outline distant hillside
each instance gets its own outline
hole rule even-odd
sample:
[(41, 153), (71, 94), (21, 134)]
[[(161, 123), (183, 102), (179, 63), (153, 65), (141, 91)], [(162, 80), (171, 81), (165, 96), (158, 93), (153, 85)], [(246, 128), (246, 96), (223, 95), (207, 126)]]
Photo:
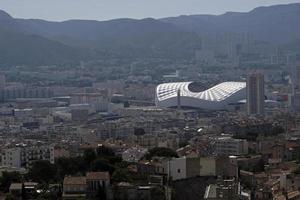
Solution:
[(0, 65), (4, 66), (17, 65), (39, 65), (54, 64), (73, 63), (75, 62), (79, 63), (80, 59), (82, 59), (84, 54), (80, 51), (74, 48), (43, 38), (39, 36), (21, 34), (5, 30), (0, 28)]
[(82, 49), (69, 46), (56, 41), (51, 40), (33, 33), (29, 29), (6, 13), (0, 10), (0, 66), (23, 65), (44, 65), (63, 64), (78, 63), (82, 60), (89, 59), (92, 55), (90, 52)]
[[(53, 59), (54, 62), (74, 60), (90, 58), (92, 53), (94, 59), (102, 58), (101, 52), (105, 52), (111, 56), (125, 57), (130, 58), (152, 57), (163, 58), (190, 58), (194, 56), (194, 50), (201, 48), (201, 39), (197, 34), (181, 30), (173, 25), (152, 19), (135, 20), (131, 19), (121, 19), (101, 22), (97, 21), (81, 20), (74, 20), (62, 22), (50, 22), (42, 20), (27, 19), (15, 19), (4, 12), (0, 12), (0, 28), (23, 36), (24, 40), (29, 41), (30, 35), (30, 41), (34, 44), (32, 47), (27, 41), (23, 46), (27, 45), (28, 53), (27, 51), (26, 63), (31, 63), (35, 64), (39, 63), (44, 64)], [(47, 51), (38, 51), (35, 53), (52, 53), (44, 56), (48, 59), (36, 59), (35, 55), (31, 55), (35, 50), (30, 50), (35, 45), (36, 49), (41, 39), (47, 39), (48, 43), (56, 41), (52, 45), (48, 45)], [(14, 57), (16, 62), (20, 63), (24, 62), (24, 59), (20, 54), (10, 55), (11, 58)], [(56, 59), (55, 52), (59, 52), (58, 44), (64, 53), (60, 53)], [(10, 49), (6, 53), (13, 53), (18, 50)], [(2, 35), (1, 39), (5, 42), (7, 35)], [(34, 38), (38, 38), (39, 41), (34, 41)], [(64, 59), (62, 57), (69, 55)], [(7, 41), (11, 41), (10, 37)], [(6, 49), (1, 50), (6, 52)], [(73, 56), (74, 53), (78, 56)]]
[(52, 38), (58, 37), (68, 37), (76, 39), (91, 41), (104, 41), (108, 39), (113, 39), (118, 38), (139, 36), (140, 35), (159, 32), (174, 31), (178, 31), (178, 28), (172, 25), (149, 18), (149, 19), (136, 20), (132, 19), (121, 19), (106, 21), (77, 20), (73, 20), (62, 22), (51, 22), (40, 20), (29, 20), (17, 19), (17, 21), (23, 28), (36, 34)]
[(19, 25), (10, 15), (5, 12), (0, 10), (0, 25), (1, 29), (5, 29), (17, 31), (22, 31), (21, 27)]
[(128, 19), (120, 19), (100, 22), (98, 21), (78, 20), (74, 20), (62, 22), (49, 22), (41, 20), (25, 20), (19, 19), (18, 22), (26, 32), (30, 31), (35, 34), (73, 46), (90, 47), (88, 48), (104, 49), (126, 56), (164, 57), (176, 57), (180, 56), (184, 57), (193, 56), (195, 49), (199, 49), (201, 45), (200, 37), (196, 34), (182, 30), (170, 24), (153, 19), (149, 18), (140, 20)]
[(164, 22), (170, 23), (185, 30), (208, 34), (229, 33), (251, 33), (258, 39), (276, 44), (285, 43), (299, 38), (300, 32), (300, 2), (295, 4), (281, 5), (266, 7), (259, 7), (247, 13), (243, 13), (229, 12), (222, 15), (197, 15), (174, 17), (161, 19)]
[[(128, 19), (119, 19), (107, 21), (77, 20), (73, 20), (61, 22), (52, 22), (34, 19), (17, 19), (13, 18), (7, 13), (0, 11), (0, 28), (1, 32), (0, 39), (2, 45), (0, 45), (0, 63), (4, 63), (13, 65), (18, 64), (51, 64), (55, 63), (62, 64), (66, 62), (78, 62), (79, 60), (102, 59), (107, 57), (148, 58), (191, 59), (195, 56), (195, 50), (201, 49), (202, 43), (208, 38), (213, 45), (217, 48), (225, 39), (217, 40), (215, 39), (232, 34), (246, 33), (250, 35), (254, 36), (254, 41), (260, 41), (281, 46), (287, 51), (299, 48), (293, 41), (299, 41), (300, 29), (299, 23), (300, 15), (300, 3), (294, 4), (265, 7), (259, 7), (247, 13), (239, 13), (231, 12), (221, 15), (198, 15), (174, 17), (157, 20), (149, 18), (140, 20)], [(105, 52), (105, 56), (100, 52)]]

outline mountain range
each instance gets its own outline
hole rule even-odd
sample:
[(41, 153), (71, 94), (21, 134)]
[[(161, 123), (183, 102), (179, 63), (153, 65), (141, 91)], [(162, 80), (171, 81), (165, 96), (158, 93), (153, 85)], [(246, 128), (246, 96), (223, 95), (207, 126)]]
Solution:
[(170, 23), (185, 30), (205, 34), (228, 33), (251, 33), (256, 39), (276, 44), (283, 44), (300, 38), (300, 2), (295, 4), (279, 5), (264, 7), (259, 7), (247, 13), (229, 12), (222, 15), (199, 15), (183, 16), (160, 19), (165, 22)]
[(196, 15), (173, 17), (161, 19), (156, 19), (148, 18), (139, 20), (131, 19), (119, 19), (107, 21), (79, 20), (72, 20), (61, 22), (51, 22), (43, 20), (33, 19), (18, 19), (12, 17), (4, 11), (0, 11), (0, 65), (42, 65), (72, 63), (77, 63), (82, 60), (101, 59), (108, 57), (149, 58), (191, 59), (193, 57), (196, 50), (201, 48), (201, 40), (204, 35), (219, 35), (231, 33), (248, 33), (253, 35), (255, 39), (277, 45), (284, 45), (288, 50), (291, 43), (294, 49), (296, 49), (294, 41), (300, 41), (300, 3), (295, 4), (281, 5), (266, 7), (260, 7), (246, 13), (229, 12), (222, 15)]

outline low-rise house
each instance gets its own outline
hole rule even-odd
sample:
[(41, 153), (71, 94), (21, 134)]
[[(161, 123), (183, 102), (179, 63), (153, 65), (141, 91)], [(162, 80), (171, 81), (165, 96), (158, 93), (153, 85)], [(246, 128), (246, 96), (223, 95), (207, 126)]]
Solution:
[(160, 175), (150, 175), (149, 178), (149, 184), (152, 185), (158, 185), (163, 186), (164, 181), (164, 177)]
[(11, 195), (12, 195), (14, 199), (18, 200), (22, 200), (23, 190), (23, 184), (21, 183), (12, 183), (9, 188), (9, 191)]
[(165, 197), (165, 192), (163, 187), (159, 186), (136, 186), (129, 183), (123, 182), (120, 183), (112, 187), (110, 191), (107, 199), (110, 200), (114, 200), (116, 199), (121, 200), (145, 200), (164, 199)]
[(280, 177), (280, 189), (284, 191), (287, 191), (300, 190), (300, 175), (289, 173), (282, 173)]
[(204, 195), (204, 199), (207, 200), (229, 200), (227, 199), (234, 200), (239, 200), (240, 198), (240, 187), (238, 182), (237, 181), (233, 179), (228, 179), (230, 180), (218, 180), (217, 184), (212, 184), (207, 187)]
[(81, 177), (77, 177), (68, 176), (64, 178), (63, 185), (63, 199), (70, 200), (76, 200), (82, 198), (86, 198), (86, 192), (87, 190), (86, 177), (80, 176)]
[(72, 199), (76, 200), (82, 198), (90, 200), (102, 199), (106, 199), (107, 197), (108, 190), (110, 186), (110, 176), (108, 172), (89, 172), (84, 176), (77, 177), (67, 176), (64, 178), (63, 187), (63, 199), (74, 200)]
[(37, 189), (38, 183), (34, 182), (25, 182), (23, 183), (24, 187), (24, 194), (27, 199), (28, 199), (32, 198), (35, 194)]
[(147, 163), (139, 162), (141, 163), (137, 163), (137, 173), (141, 174), (142, 175), (148, 175), (155, 174), (155, 166), (150, 163), (146, 162)]
[(88, 172), (86, 176), (87, 194), (87, 198), (90, 199), (99, 199), (106, 198), (107, 190), (109, 188), (110, 184), (110, 176), (108, 172)]
[(26, 175), (24, 174), (29, 173), (27, 172), (29, 171), (24, 168), (13, 167), (5, 166), (0, 166), (0, 177), (2, 177), (3, 173), (6, 172), (17, 172), (23, 175)]
[(166, 168), (166, 172), (171, 179), (174, 180), (186, 179), (187, 178), (199, 176), (216, 176), (217, 171), (216, 164), (216, 158), (214, 157), (202, 157), (188, 158), (185, 157), (181, 158), (174, 158), (170, 160), (165, 164)]

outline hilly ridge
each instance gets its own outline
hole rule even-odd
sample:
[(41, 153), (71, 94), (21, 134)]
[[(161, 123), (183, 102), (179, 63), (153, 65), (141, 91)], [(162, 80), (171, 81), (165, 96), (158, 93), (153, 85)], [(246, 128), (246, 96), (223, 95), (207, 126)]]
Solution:
[[(104, 52), (112, 57), (126, 57), (131, 58), (154, 57), (180, 58), (193, 57), (195, 49), (199, 49), (201, 44), (200, 37), (196, 34), (181, 30), (175, 26), (150, 18), (140, 20), (126, 19), (120, 19), (102, 22), (85, 20), (73, 20), (62, 22), (50, 22), (42, 20), (30, 19), (15, 19), (7, 15), (3, 14), (4, 18), (0, 14), (0, 28), (19, 35), (23, 35), (24, 41), (30, 40), (37, 45), (41, 42), (36, 43), (31, 40), (33, 35), (41, 40), (47, 40), (48, 43), (53, 42), (46, 51), (39, 51), (45, 53), (45, 59), (36, 59), (35, 56), (36, 51), (32, 49), (28, 41), (22, 44), (28, 46), (26, 65), (31, 59), (33, 64), (45, 64), (49, 62), (49, 58), (55, 58), (55, 52), (60, 52), (56, 45), (60, 45), (62, 53), (59, 53), (57, 61), (74, 61), (90, 59), (102, 59), (104, 55), (100, 52)], [(9, 58), (15, 58), (15, 61), (10, 64), (20, 63), (24, 61), (20, 54), (12, 55), (8, 54), (15, 52), (12, 50), (6, 52), (7, 58), (0, 59), (0, 63), (8, 63)], [(8, 39), (5, 47), (13, 48), (19, 44), (14, 43), (15, 39)], [(12, 37), (16, 36), (7, 34), (2, 36), (3, 41), (6, 37)], [(65, 60), (59, 55), (68, 55)], [(12, 42), (10, 45), (8, 42)]]
[(83, 57), (84, 54), (81, 50), (71, 47), (34, 35), (29, 35), (19, 34), (15, 32), (11, 32), (4, 29), (0, 29), (0, 64), (5, 66), (16, 65), (49, 65), (69, 63), (79, 62)]
[(300, 3), (294, 3), (296, 4), (279, 5), (264, 7), (258, 7), (247, 13), (229, 12), (222, 15), (195, 15), (164, 18), (162, 21), (173, 24), (173, 25), (188, 31), (193, 31), (193, 32), (209, 34), (228, 33), (252, 33), (257, 39), (277, 44), (286, 43), (300, 38)]
[[(24, 27), (29, 27), (33, 34), (38, 34), (53, 40), (55, 40), (70, 46), (78, 46), (97, 49), (104, 49), (129, 56), (129, 54), (139, 56), (137, 57), (148, 56), (161, 57), (166, 56), (171, 57), (183, 55), (186, 56), (192, 56), (194, 50), (200, 48), (201, 42), (200, 38), (197, 34), (182, 30), (176, 26), (150, 18), (140, 20), (128, 19), (119, 19), (101, 22), (99, 21), (73, 20), (62, 22), (50, 22), (39, 20), (17, 20)], [(182, 50), (178, 47), (191, 47), (191, 51)]]
[(13, 18), (8, 14), (3, 11), (0, 11), (0, 66), (25, 65), (49, 65), (71, 63), (76, 63), (83, 59), (88, 55), (80, 49), (65, 45), (61, 43), (48, 39), (36, 34), (36, 35), (25, 29), (22, 24), (20, 24)]
[(12, 17), (4, 11), (0, 11), (0, 60), (0, 64), (11, 65), (21, 64), (28, 65), (40, 65), (53, 64), (76, 63), (82, 60), (99, 59), (104, 59), (108, 57), (147, 58), (193, 59), (195, 50), (201, 49), (202, 45), (202, 35), (212, 36), (217, 35), (221, 36), (230, 33), (247, 33), (251, 34), (259, 41), (264, 41), (274, 45), (282, 45), (287, 50), (299, 50), (293, 41), (299, 41), (300, 37), (300, 3), (296, 4), (281, 5), (266, 7), (260, 7), (246, 13), (230, 12), (220, 15), (196, 15), (173, 17), (161, 19), (156, 19), (148, 18), (140, 20), (130, 19), (118, 19), (106, 21), (84, 20), (72, 20), (60, 22), (52, 22), (36, 19), (17, 19)]

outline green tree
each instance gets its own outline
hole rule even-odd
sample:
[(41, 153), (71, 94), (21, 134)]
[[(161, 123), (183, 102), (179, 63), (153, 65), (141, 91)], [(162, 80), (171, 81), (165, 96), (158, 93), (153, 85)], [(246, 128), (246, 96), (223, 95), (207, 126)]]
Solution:
[(55, 165), (57, 170), (57, 174), (56, 176), (58, 180), (62, 180), (66, 175), (85, 174), (86, 171), (89, 166), (87, 166), (83, 158), (84, 157), (77, 157), (73, 158), (60, 158), (56, 160)]
[(48, 161), (40, 160), (42, 161), (35, 161), (33, 165), (29, 171), (28, 176), (29, 174), (29, 178), (40, 183), (44, 182), (47, 183), (54, 180), (55, 179), (56, 171), (56, 167)]
[(115, 154), (113, 150), (112, 149), (105, 146), (101, 146), (97, 148), (97, 156), (100, 157), (111, 157), (115, 156)]
[(111, 174), (113, 173), (115, 169), (114, 166), (108, 163), (107, 160), (99, 159), (94, 160), (91, 164), (91, 170), (94, 171), (109, 171), (110, 175)]
[(185, 147), (186, 146), (190, 144), (186, 141), (182, 141), (180, 142), (179, 143), (179, 148)]
[(2, 173), (2, 177), (0, 177), (0, 189), (5, 192), (7, 192), (8, 191), (11, 184), (12, 183), (16, 182), (20, 182), (22, 181), (22, 177), (21, 177), (20, 173), (16, 172), (8, 172), (6, 171)]
[(299, 167), (293, 171), (293, 174), (300, 175), (300, 167)]
[(165, 200), (165, 191), (163, 187), (153, 187), (155, 188), (151, 189), (151, 199), (160, 200)]
[(6, 194), (5, 199), (6, 200), (16, 200), (13, 196), (13, 195), (9, 193), (10, 194)]
[(116, 169), (112, 175), (112, 181), (115, 182), (132, 182), (132, 178), (130, 174), (127, 169)]
[(178, 157), (177, 153), (173, 150), (169, 148), (161, 147), (156, 147), (150, 150), (149, 151), (146, 155), (146, 159), (150, 160), (151, 158), (156, 156), (161, 157), (167, 157), (171, 158), (172, 157), (176, 157), (176, 158)]
[(122, 158), (120, 156), (116, 156), (114, 151), (110, 148), (105, 146), (102, 146), (97, 148), (97, 158), (100, 159), (105, 160), (111, 165), (115, 165), (117, 163), (122, 162)]
[(84, 151), (84, 153), (83, 158), (87, 165), (90, 166), (90, 165), (96, 158), (96, 154), (94, 150), (92, 149), (88, 149)]

